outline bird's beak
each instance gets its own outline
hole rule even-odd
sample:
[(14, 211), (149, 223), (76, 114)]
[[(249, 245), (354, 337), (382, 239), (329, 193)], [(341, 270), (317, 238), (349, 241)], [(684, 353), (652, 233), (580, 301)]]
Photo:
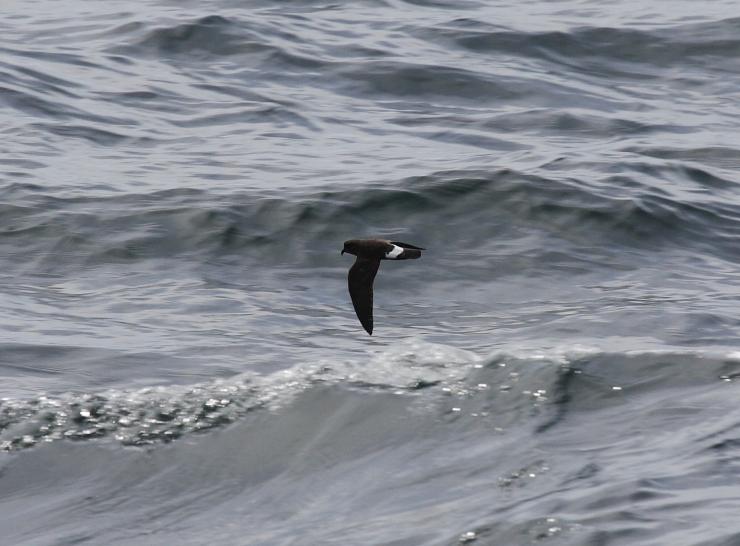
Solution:
[(342, 250), (340, 255), (343, 255), (345, 251), (343, 250), (345, 249)]

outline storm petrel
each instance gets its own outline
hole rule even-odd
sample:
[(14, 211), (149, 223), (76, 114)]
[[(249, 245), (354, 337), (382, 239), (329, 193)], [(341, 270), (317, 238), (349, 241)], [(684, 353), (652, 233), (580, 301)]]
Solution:
[(357, 239), (345, 241), (341, 254), (348, 253), (354, 255), (356, 259), (348, 274), (348, 285), (350, 294), (357, 316), (367, 333), (372, 335), (373, 325), (373, 282), (382, 259), (396, 260), (415, 259), (420, 258), (422, 248), (406, 243), (376, 239)]

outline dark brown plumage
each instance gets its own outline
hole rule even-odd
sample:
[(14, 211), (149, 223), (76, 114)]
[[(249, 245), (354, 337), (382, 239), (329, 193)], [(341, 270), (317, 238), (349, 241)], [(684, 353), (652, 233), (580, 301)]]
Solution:
[(341, 254), (348, 253), (356, 256), (356, 260), (349, 271), (348, 280), (348, 286), (350, 294), (357, 316), (367, 333), (372, 335), (373, 327), (373, 283), (381, 261), (386, 259), (395, 260), (416, 259), (420, 257), (422, 248), (410, 244), (379, 239), (356, 239), (345, 242)]

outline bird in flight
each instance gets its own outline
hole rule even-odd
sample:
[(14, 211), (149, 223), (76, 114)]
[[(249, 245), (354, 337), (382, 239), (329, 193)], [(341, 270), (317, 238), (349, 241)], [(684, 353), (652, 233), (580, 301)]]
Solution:
[(341, 254), (348, 253), (357, 257), (349, 271), (348, 278), (348, 287), (355, 311), (360, 322), (368, 334), (372, 335), (373, 325), (373, 282), (378, 270), (381, 260), (395, 260), (416, 259), (421, 256), (421, 252), (424, 248), (401, 242), (378, 239), (353, 239), (345, 242)]

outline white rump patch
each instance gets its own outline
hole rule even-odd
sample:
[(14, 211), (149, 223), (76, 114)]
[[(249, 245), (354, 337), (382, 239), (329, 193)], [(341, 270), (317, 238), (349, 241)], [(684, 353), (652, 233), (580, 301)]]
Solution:
[(396, 258), (402, 254), (404, 250), (403, 248), (396, 245), (392, 245), (393, 249), (389, 251), (385, 254), (385, 257), (389, 259), (394, 259)]

